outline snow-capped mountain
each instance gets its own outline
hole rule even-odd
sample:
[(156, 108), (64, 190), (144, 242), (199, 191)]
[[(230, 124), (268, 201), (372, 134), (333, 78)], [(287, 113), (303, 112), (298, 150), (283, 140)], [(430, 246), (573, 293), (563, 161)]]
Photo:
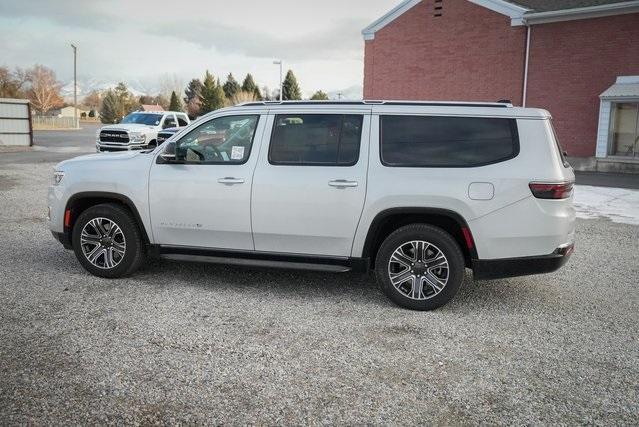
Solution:
[[(117, 87), (118, 82), (92, 78), (86, 79), (78, 78), (77, 88), (78, 98), (82, 98), (94, 90), (103, 91)], [(140, 81), (134, 80), (125, 82), (129, 91), (136, 97), (153, 93), (153, 89), (145, 86)], [(71, 81), (63, 85), (61, 89), (61, 96), (67, 101), (72, 101), (74, 92), (74, 84), (72, 79)]]

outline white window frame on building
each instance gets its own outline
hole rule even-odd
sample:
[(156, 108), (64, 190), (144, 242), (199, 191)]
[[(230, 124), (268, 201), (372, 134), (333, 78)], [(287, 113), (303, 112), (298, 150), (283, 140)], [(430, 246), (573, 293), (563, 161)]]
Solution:
[(614, 84), (600, 95), (600, 112), (596, 151), (596, 158), (623, 162), (626, 161), (639, 163), (639, 76), (619, 76)]

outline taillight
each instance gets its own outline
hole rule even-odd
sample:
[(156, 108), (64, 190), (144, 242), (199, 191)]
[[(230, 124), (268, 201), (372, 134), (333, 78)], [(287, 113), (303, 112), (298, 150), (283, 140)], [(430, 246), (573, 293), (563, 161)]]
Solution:
[(71, 211), (70, 209), (66, 209), (64, 216), (64, 227), (69, 228), (70, 228), (71, 224)]
[(572, 195), (574, 183), (573, 182), (553, 183), (531, 182), (529, 186), (532, 193), (536, 198), (545, 199), (564, 199), (568, 198)]
[(466, 244), (466, 245), (469, 250), (473, 249), (474, 245), (474, 243), (472, 235), (468, 227), (462, 227), (462, 231)]

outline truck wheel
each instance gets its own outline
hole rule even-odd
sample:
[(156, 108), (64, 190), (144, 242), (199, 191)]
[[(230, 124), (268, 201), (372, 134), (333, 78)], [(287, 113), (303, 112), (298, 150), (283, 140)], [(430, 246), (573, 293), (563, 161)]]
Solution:
[(455, 296), (463, 280), (465, 265), (463, 255), (457, 243), (450, 235), (440, 228), (425, 224), (412, 224), (400, 228), (389, 235), (381, 245), (376, 258), (376, 274), (382, 291), (393, 301), (400, 306), (415, 310), (431, 310), (443, 306)]
[(81, 214), (74, 224), (72, 235), (72, 243), (75, 254), (80, 263), (87, 271), (96, 276), (108, 278), (119, 278), (130, 274), (137, 270), (144, 260), (145, 250), (139, 227), (129, 210), (119, 205), (108, 203), (90, 207)]

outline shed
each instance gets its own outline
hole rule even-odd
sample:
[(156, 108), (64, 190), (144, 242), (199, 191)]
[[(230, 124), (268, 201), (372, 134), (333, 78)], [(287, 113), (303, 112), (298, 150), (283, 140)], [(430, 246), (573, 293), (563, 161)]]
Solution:
[(31, 111), (29, 101), (25, 99), (18, 99), (0, 98), (0, 146), (31, 146), (33, 143), (33, 137), (31, 115)]

